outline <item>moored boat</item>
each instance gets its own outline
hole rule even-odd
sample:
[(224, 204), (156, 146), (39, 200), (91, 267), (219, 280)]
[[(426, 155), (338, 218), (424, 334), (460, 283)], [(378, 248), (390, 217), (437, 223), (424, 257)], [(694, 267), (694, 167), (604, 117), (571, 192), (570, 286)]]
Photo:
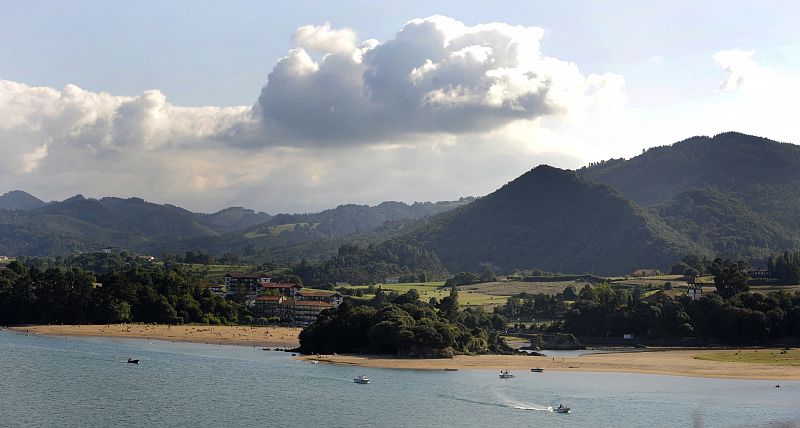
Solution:
[(531, 372), (534, 372), (539, 373), (543, 372), (544, 369), (542, 368), (531, 368)]
[(362, 384), (367, 384), (370, 382), (369, 378), (365, 375), (361, 375), (353, 379), (355, 383)]

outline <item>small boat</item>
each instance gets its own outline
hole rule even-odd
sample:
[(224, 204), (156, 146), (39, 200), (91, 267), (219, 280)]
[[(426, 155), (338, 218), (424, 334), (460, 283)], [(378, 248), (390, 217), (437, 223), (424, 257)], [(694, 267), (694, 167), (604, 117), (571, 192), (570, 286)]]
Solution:
[(127, 361), (127, 363), (134, 364), (139, 364), (139, 359), (133, 359), (129, 357)]
[(544, 369), (542, 368), (531, 368), (531, 372), (540, 373), (542, 373)]
[(458, 371), (458, 369), (456, 368), (446, 368), (443, 370), (448, 371)]
[(318, 361), (316, 360), (311, 360), (311, 364), (318, 364)]
[(504, 379), (508, 379), (516, 377), (507, 370), (503, 370), (505, 371), (501, 371), (499, 375), (499, 378)]
[(561, 413), (565, 414), (570, 412), (570, 407), (565, 406), (562, 404), (560, 404), (559, 407), (553, 409), (554, 412), (557, 413)]
[(360, 384), (367, 384), (370, 382), (369, 378), (365, 375), (361, 375), (353, 379), (355, 383)]

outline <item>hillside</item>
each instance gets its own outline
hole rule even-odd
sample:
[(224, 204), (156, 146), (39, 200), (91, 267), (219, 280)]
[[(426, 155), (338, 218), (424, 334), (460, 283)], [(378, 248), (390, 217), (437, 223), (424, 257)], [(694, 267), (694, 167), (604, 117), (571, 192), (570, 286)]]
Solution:
[(174, 252), (197, 250), (218, 254), (233, 252), (248, 256), (267, 257), (276, 261), (296, 261), (302, 259), (324, 259), (336, 254), (339, 247), (346, 244), (364, 245), (383, 241), (399, 235), (415, 220), (451, 210), (469, 203), (475, 198), (462, 198), (457, 201), (403, 203), (391, 201), (374, 206), (347, 204), (317, 213), (295, 214), (278, 214), (266, 222), (241, 230), (214, 237), (201, 237), (165, 244), (162, 250)]
[(794, 229), (800, 229), (800, 146), (734, 132), (730, 132), (711, 137), (695, 137), (667, 146), (653, 148), (640, 155), (628, 160), (616, 159), (583, 168), (577, 171), (581, 176), (592, 181), (610, 186), (641, 205), (650, 207), (665, 204), (681, 192), (701, 186), (708, 186), (741, 202), (757, 213), (763, 214), (773, 221)]
[(684, 254), (706, 254), (705, 250), (693, 244), (683, 235), (675, 231), (656, 216), (638, 206), (607, 186), (589, 182), (573, 172), (546, 166), (539, 166), (487, 196), (469, 205), (437, 217), (405, 237), (406, 241), (434, 251), (449, 271), (479, 270), (481, 264), (488, 264), (505, 271), (536, 267), (551, 271), (572, 272), (588, 271), (600, 274), (613, 274), (629, 272), (642, 267), (664, 268)]
[(255, 225), (269, 221), (272, 217), (271, 215), (263, 212), (256, 212), (252, 210), (241, 207), (230, 207), (211, 214), (199, 214), (204, 221), (213, 226), (219, 230), (227, 232), (245, 229)]
[(45, 206), (46, 203), (35, 197), (23, 191), (16, 190), (10, 191), (0, 196), (0, 210), (14, 211), (19, 210), (24, 211), (31, 210)]
[(665, 204), (655, 208), (658, 214), (673, 228), (683, 232), (699, 244), (712, 250), (714, 254), (725, 257), (734, 258), (745, 255), (761, 259), (765, 258), (781, 249), (797, 248), (800, 243), (800, 237), (797, 231), (784, 226), (764, 215), (754, 211), (743, 202), (707, 185), (681, 192)]
[(345, 243), (363, 244), (380, 242), (396, 234), (405, 222), (441, 212), (469, 203), (472, 198), (449, 202), (403, 204), (399, 202), (385, 202), (373, 207), (362, 205), (345, 205), (318, 213), (271, 215), (239, 207), (228, 208), (212, 214), (195, 213), (169, 204), (154, 204), (138, 198), (125, 199), (110, 197), (95, 199), (78, 196), (25, 211), (0, 211), (0, 253), (18, 255), (62, 255), (92, 251), (109, 246), (124, 248), (142, 253), (160, 254), (164, 252), (204, 251), (216, 254), (232, 252), (258, 258), (294, 261), (304, 257), (327, 258)]
[(60, 202), (55, 202), (34, 210), (0, 213), (0, 229), (4, 232), (0, 242), (0, 250), (11, 254), (26, 255), (64, 255), (76, 252), (95, 251), (102, 247), (111, 246), (146, 252), (153, 243), (182, 239), (188, 236), (215, 235), (221, 233), (196, 214), (174, 206), (149, 203), (137, 198), (122, 199), (114, 198), (90, 199), (78, 195)]

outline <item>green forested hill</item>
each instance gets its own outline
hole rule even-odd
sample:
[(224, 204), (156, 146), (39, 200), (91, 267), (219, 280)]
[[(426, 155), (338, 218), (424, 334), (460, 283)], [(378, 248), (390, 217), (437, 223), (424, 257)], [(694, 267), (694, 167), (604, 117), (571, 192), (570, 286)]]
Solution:
[(278, 214), (267, 221), (241, 230), (212, 237), (200, 237), (163, 244), (163, 251), (177, 252), (199, 250), (217, 254), (231, 252), (258, 257), (267, 257), (277, 261), (296, 261), (303, 258), (324, 259), (336, 254), (339, 247), (346, 244), (363, 245), (380, 242), (398, 235), (415, 220), (468, 204), (475, 198), (462, 198), (456, 201), (406, 203), (390, 201), (374, 206), (347, 204), (317, 213), (295, 214)]
[(730, 258), (749, 256), (759, 259), (765, 258), (779, 250), (797, 248), (800, 244), (800, 237), (798, 231), (771, 219), (767, 215), (755, 212), (743, 202), (727, 194), (714, 189), (707, 185), (681, 192), (665, 204), (655, 208), (658, 214), (673, 228), (683, 232), (691, 239), (703, 246), (710, 249), (717, 255)]
[(10, 211), (19, 210), (25, 211), (39, 208), (46, 205), (46, 203), (35, 197), (23, 191), (15, 190), (14, 191), (10, 191), (0, 196), (0, 210), (6, 210)]
[(694, 137), (671, 145), (649, 149), (644, 153), (629, 160), (611, 160), (580, 169), (577, 173), (592, 181), (609, 185), (643, 206), (655, 206), (664, 204), (681, 192), (701, 186), (707, 186), (726, 194), (774, 221), (796, 229), (800, 228), (800, 146), (734, 132), (730, 132), (711, 137)]
[(450, 271), (475, 270), (483, 263), (505, 270), (536, 267), (552, 271), (571, 272), (589, 271), (602, 274), (629, 272), (642, 267), (665, 267), (684, 254), (706, 254), (705, 250), (689, 241), (684, 235), (675, 231), (655, 215), (638, 206), (607, 186), (589, 182), (573, 172), (546, 166), (539, 166), (487, 196), (459, 209), (435, 218), (405, 237), (408, 242), (422, 246), (435, 252)]
[(238, 207), (229, 208), (212, 214), (199, 214), (171, 205), (154, 204), (138, 198), (112, 198), (91, 199), (79, 195), (60, 202), (55, 202), (28, 210), (0, 210), (0, 254), (25, 255), (63, 255), (97, 250), (108, 245), (146, 253), (160, 254), (164, 252), (204, 251), (216, 254), (230, 252), (274, 259), (295, 261), (307, 256), (326, 258), (335, 253), (342, 244), (378, 242), (396, 234), (393, 230), (402, 228), (403, 222), (442, 212), (469, 203), (472, 197), (450, 202), (404, 204), (399, 202), (385, 202), (376, 206), (345, 205), (318, 213), (302, 214), (282, 214), (275, 216)]

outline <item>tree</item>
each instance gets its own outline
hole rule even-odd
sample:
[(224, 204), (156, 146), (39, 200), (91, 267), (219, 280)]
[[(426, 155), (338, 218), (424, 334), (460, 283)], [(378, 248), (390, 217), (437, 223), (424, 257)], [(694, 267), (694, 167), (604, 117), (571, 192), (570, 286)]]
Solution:
[(440, 300), (438, 308), (443, 315), (449, 319), (453, 319), (453, 318), (458, 312), (459, 301), (458, 300), (458, 289), (454, 284), (451, 288), (449, 296), (444, 297)]
[(714, 281), (717, 292), (723, 299), (728, 299), (741, 292), (748, 291), (749, 288), (747, 284), (749, 278), (743, 269), (748, 265), (743, 261), (732, 262), (718, 258), (707, 268), (714, 276)]
[(578, 296), (577, 295), (574, 287), (570, 285), (565, 288), (562, 295), (564, 300), (572, 301), (576, 300)]

